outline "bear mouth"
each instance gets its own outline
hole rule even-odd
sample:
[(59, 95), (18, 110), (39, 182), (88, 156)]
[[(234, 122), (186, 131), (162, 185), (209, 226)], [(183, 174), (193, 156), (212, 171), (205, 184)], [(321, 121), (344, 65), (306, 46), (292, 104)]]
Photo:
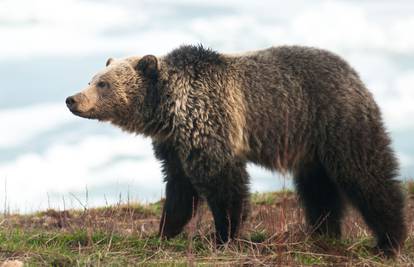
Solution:
[(88, 119), (95, 119), (94, 115), (93, 117), (93, 112), (90, 111), (84, 112), (77, 109), (70, 109), (69, 107), (70, 112), (77, 116)]

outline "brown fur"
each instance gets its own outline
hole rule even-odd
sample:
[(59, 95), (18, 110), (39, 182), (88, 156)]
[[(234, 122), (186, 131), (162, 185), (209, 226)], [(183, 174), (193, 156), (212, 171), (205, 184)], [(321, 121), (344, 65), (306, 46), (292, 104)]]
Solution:
[[(378, 239), (378, 247), (391, 255), (401, 247), (406, 235), (403, 211), (404, 200), (396, 179), (398, 165), (390, 145), (390, 140), (384, 128), (378, 106), (354, 70), (338, 56), (323, 50), (303, 47), (276, 47), (241, 55), (223, 55), (201, 47), (183, 46), (162, 57), (147, 56), (108, 61), (107, 68), (94, 77), (87, 90), (67, 100), (69, 108), (77, 115), (111, 122), (127, 131), (146, 135), (153, 138), (156, 156), (163, 162), (167, 185), (167, 196), (161, 232), (167, 238), (179, 233), (196, 207), (189, 203), (200, 196), (206, 199), (214, 215), (219, 243), (233, 237), (248, 213), (248, 177), (245, 163), (253, 162), (271, 170), (293, 173), (299, 194), (305, 207), (308, 223), (322, 233), (339, 236), (343, 205), (343, 196), (360, 211)], [(102, 80), (108, 84), (107, 91), (97, 87)], [(185, 214), (180, 220), (176, 214)]]

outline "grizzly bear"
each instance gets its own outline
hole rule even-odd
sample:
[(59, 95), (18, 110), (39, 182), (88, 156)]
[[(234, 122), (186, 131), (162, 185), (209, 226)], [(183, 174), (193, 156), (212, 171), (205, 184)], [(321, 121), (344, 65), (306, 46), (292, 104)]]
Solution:
[(327, 51), (309, 47), (289, 46), (275, 47), (239, 55), (221, 54), (199, 46), (183, 46), (162, 57), (150, 55), (107, 61), (106, 68), (94, 76), (85, 90), (65, 100), (71, 112), (81, 117), (110, 122), (126, 131), (151, 137), (156, 158), (162, 162), (166, 185), (166, 197), (160, 225), (160, 236), (168, 238), (178, 235), (194, 214), (201, 199), (206, 200), (213, 214), (218, 245), (233, 239), (249, 211), (247, 162), (251, 162), (272, 170), (292, 173), (297, 190), (305, 211), (307, 223), (318, 233), (334, 237), (340, 237), (345, 204), (349, 202), (358, 210), (376, 237), (378, 248), (388, 255), (394, 255), (402, 246), (406, 236), (406, 227), (404, 217), (404, 196), (397, 180), (398, 164), (384, 126), (379, 108), (354, 69), (338, 56)]

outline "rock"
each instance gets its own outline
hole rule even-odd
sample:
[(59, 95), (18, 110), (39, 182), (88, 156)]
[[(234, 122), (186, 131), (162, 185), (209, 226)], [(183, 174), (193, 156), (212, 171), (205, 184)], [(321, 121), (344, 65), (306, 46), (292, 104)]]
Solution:
[(6, 261), (2, 263), (0, 267), (22, 267), (24, 266), (23, 262), (22, 262), (18, 260), (6, 260)]

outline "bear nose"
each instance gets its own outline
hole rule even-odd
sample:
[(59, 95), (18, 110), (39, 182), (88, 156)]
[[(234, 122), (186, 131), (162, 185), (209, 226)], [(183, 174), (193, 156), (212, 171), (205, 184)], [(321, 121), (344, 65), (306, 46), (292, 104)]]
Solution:
[(67, 97), (65, 103), (66, 101), (66, 104), (69, 109), (73, 108), (76, 103), (76, 101), (73, 96), (69, 96), (71, 97)]

